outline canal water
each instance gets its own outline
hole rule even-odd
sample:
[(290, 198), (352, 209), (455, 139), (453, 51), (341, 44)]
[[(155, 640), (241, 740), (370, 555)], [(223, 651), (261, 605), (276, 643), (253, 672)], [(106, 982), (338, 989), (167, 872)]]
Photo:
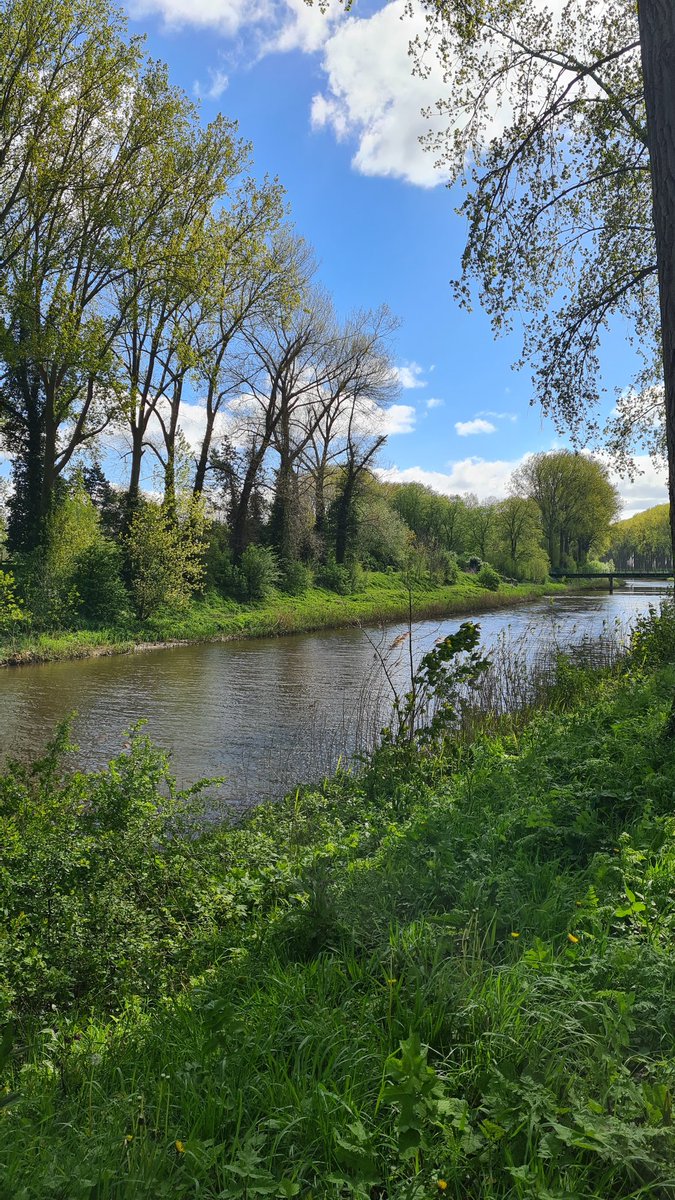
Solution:
[[(43, 748), (60, 720), (74, 712), (73, 737), (80, 748), (75, 761), (86, 767), (98, 767), (122, 749), (130, 726), (143, 719), (152, 739), (171, 754), (172, 767), (182, 785), (207, 777), (224, 777), (224, 783), (210, 793), (210, 807), (217, 811), (244, 807), (262, 798), (277, 796), (299, 783), (316, 779), (369, 742), (391, 709), (391, 683), (403, 692), (410, 674), (410, 644), (401, 625), (347, 629), (291, 636), (177, 647), (132, 654), (0, 670), (0, 757), (33, 755)], [(412, 661), (465, 620), (474, 619), (480, 623), (482, 646), (486, 649), (505, 639), (529, 657), (552, 643), (563, 649), (598, 638), (609, 630), (625, 630), (636, 615), (657, 604), (667, 588), (652, 584), (631, 586), (616, 592), (558, 596), (488, 614), (415, 623), (412, 640)]]

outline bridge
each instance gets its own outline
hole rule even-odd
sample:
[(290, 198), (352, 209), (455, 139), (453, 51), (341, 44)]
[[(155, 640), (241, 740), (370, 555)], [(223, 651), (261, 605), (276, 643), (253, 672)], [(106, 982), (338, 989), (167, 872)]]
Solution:
[(568, 572), (561, 570), (552, 570), (549, 575), (553, 579), (565, 579), (569, 582), (578, 579), (609, 579), (609, 593), (614, 594), (614, 579), (630, 580), (674, 580), (675, 577), (673, 571), (635, 571), (587, 572), (580, 571)]

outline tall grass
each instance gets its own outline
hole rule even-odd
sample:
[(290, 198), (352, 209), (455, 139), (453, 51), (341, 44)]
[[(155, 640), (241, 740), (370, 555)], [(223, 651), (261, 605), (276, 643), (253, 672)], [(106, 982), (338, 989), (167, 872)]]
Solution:
[[(14, 1021), (12, 1046), (0, 1071), (12, 1102), (0, 1109), (0, 1194), (4, 1200), (177, 1200), (299, 1196), (306, 1199), (414, 1200), (445, 1195), (457, 1200), (674, 1199), (672, 1093), (675, 1080), (675, 745), (665, 734), (675, 680), (675, 632), (651, 623), (614, 671), (567, 664), (563, 702), (501, 732), (428, 753), (379, 755), (358, 776), (346, 772), (253, 813), (240, 827), (189, 837), (178, 828), (186, 798), (167, 808), (162, 767), (145, 743), (96, 776), (68, 778), (57, 762), (0, 779), (4, 840), (0, 886), (10, 944), (0, 942), (1, 996)], [(73, 988), (68, 984), (77, 963), (96, 967)], [(524, 696), (518, 672), (503, 694)]]

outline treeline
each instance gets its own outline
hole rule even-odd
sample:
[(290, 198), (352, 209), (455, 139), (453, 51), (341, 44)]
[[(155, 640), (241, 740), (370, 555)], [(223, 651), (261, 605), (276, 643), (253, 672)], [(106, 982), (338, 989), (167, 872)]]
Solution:
[(45, 543), (31, 552), (13, 552), (7, 572), (0, 574), (0, 630), (26, 621), (37, 629), (149, 619), (166, 608), (179, 612), (194, 595), (214, 600), (260, 601), (275, 589), (298, 595), (314, 583), (342, 594), (360, 590), (364, 570), (403, 572), (413, 586), (454, 585), (460, 569), (473, 574), (481, 585), (494, 590), (502, 580), (544, 582), (549, 571), (547, 512), (542, 506), (541, 481), (577, 471), (577, 509), (564, 508), (568, 543), (581, 557), (564, 556), (563, 567), (571, 572), (594, 561), (587, 554), (602, 554), (610, 543), (608, 515), (617, 502), (603, 466), (566, 451), (535, 456), (512, 477), (511, 494), (504, 500), (480, 502), (474, 497), (442, 496), (419, 483), (387, 484), (366, 466), (353, 476), (345, 527), (345, 486), (350, 480), (348, 464), (331, 464), (320, 477), (320, 503), (317, 499), (317, 476), (308, 469), (291, 474), (292, 496), (280, 521), (279, 468), (269, 474), (269, 498), (261, 486), (249, 513), (246, 547), (237, 555), (234, 543), (236, 512), (231, 493), (241, 485), (235, 457), (214, 464), (207, 517), (203, 498), (197, 502), (189, 486), (177, 487), (172, 504), (140, 497), (128, 523), (128, 490), (113, 487), (98, 467), (81, 468), (62, 489), (48, 522)]
[(630, 518), (616, 523), (611, 528), (610, 554), (618, 570), (630, 571), (656, 571), (671, 570), (673, 566), (672, 550), (669, 521), (669, 504), (662, 504), (641, 512)]

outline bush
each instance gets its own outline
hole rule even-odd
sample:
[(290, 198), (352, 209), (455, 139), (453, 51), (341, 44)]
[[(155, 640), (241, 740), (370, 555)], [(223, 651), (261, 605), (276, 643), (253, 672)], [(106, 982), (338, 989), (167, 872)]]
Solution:
[(112, 993), (119, 1005), (125, 995), (156, 992), (159, 980), (169, 978), (179, 955), (172, 928), (192, 911), (197, 922), (201, 909), (191, 905), (192, 893), (203, 892), (203, 878), (191, 876), (191, 839), (179, 837), (188, 800), (176, 790), (165, 755), (135, 732), (129, 751), (114, 759), (104, 771), (89, 774), (63, 773), (63, 755), (70, 747), (64, 726), (39, 762), (30, 767), (10, 762), (0, 778), (0, 906), (3, 911), (3, 936), (0, 940), (0, 1018), (17, 1011), (41, 1011), (53, 1004), (106, 1002)]
[(279, 581), (280, 575), (276, 554), (271, 548), (250, 544), (242, 555), (238, 568), (240, 588), (248, 601), (259, 601), (267, 598)]
[(318, 578), (320, 585), (341, 595), (349, 595), (363, 589), (365, 582), (365, 576), (360, 564), (354, 561), (346, 564), (339, 564), (332, 558), (322, 568)]
[(15, 592), (15, 580), (13, 575), (0, 569), (0, 635), (7, 635), (14, 631), (16, 627), (24, 618), (23, 610)]
[(204, 558), (204, 577), (203, 586), (206, 591), (213, 590), (222, 595), (233, 591), (235, 580), (234, 568), (229, 543), (229, 534), (227, 528), (224, 524), (214, 521), (208, 525), (206, 547)]
[(483, 562), (479, 556), (473, 554), (469, 555), (464, 554), (459, 556), (458, 561), (458, 566), (462, 571), (470, 573), (476, 573), (481, 569)]
[(121, 577), (121, 555), (117, 546), (105, 539), (94, 543), (81, 553), (76, 562), (72, 580), (78, 599), (78, 611), (81, 616), (92, 621), (102, 623), (115, 620), (128, 611), (129, 598)]
[(493, 567), (486, 563), (481, 566), (477, 576), (477, 581), (482, 588), (493, 591), (497, 591), (500, 585), (500, 575)]
[(297, 560), (288, 559), (282, 562), (279, 585), (282, 591), (290, 595), (301, 595), (312, 585), (312, 572), (306, 565)]
[(201, 538), (200, 510), (195, 506), (189, 507), (184, 520), (179, 524), (166, 513), (164, 509), (154, 504), (143, 503), (135, 514), (125, 541), (131, 582), (130, 589), (138, 615), (143, 620), (153, 615), (166, 605), (179, 609), (185, 607), (191, 594), (203, 578), (203, 545)]

